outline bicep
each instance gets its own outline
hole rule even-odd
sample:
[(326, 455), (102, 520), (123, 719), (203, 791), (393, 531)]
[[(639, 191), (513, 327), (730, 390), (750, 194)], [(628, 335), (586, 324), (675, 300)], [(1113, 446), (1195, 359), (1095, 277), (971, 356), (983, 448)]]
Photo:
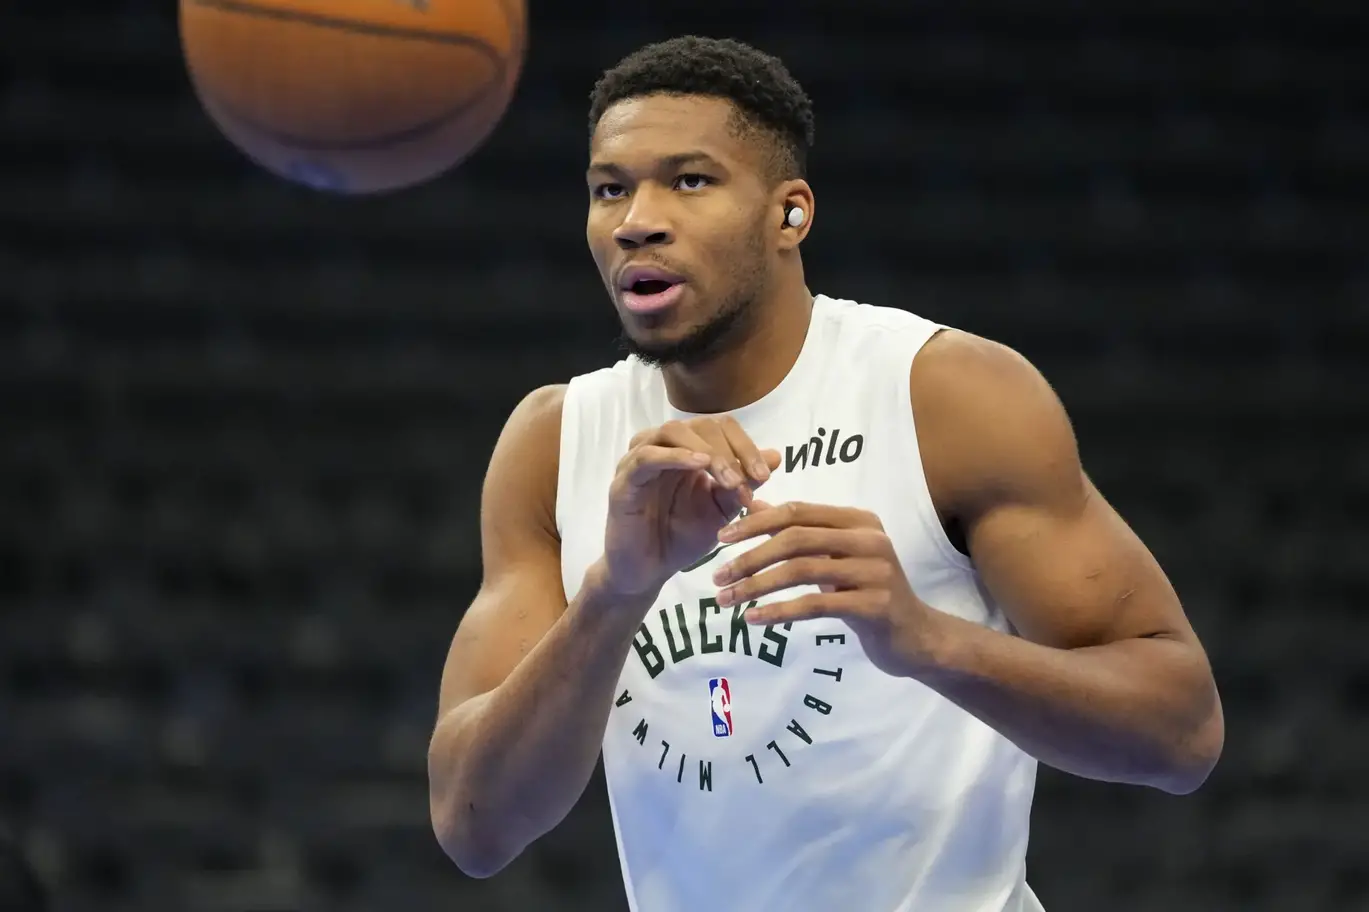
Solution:
[(1187, 639), (1193, 636), (1170, 582), (1147, 547), (1081, 472), (1077, 472), (1075, 482), (1062, 481), (1056, 491), (1041, 490), (1037, 497), (1009, 500), (988, 508), (967, 525), (967, 543), (982, 582), (1022, 636), (1045, 645), (1074, 648), (1140, 637), (1164, 636)]
[(463, 703), (498, 687), (555, 623), (567, 605), (560, 570), (560, 546), (554, 519), (561, 405), (564, 387), (547, 387), (533, 392), (515, 409), (497, 443), (484, 482), (481, 508), (482, 584), (452, 638), (442, 677), (438, 717)]
[(924, 456), (934, 500), (959, 527), (984, 586), (1022, 636), (1047, 645), (1072, 648), (1137, 637), (1193, 637), (1173, 588), (1149, 550), (1094, 486), (1083, 471), (1071, 423), (1056, 393), (1034, 367), (1011, 349), (963, 333), (945, 333), (914, 360), (912, 391), (920, 438), (925, 428), (929, 436)]

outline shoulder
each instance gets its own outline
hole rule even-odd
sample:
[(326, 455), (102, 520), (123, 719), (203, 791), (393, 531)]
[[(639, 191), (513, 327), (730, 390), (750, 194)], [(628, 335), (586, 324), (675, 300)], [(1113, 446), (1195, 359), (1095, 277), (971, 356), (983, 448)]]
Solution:
[[(1054, 391), (1039, 370), (1025, 357), (1006, 345), (960, 330), (944, 328), (928, 341), (912, 364), (909, 388), (928, 402), (962, 406), (987, 394), (1003, 394), (1033, 400), (1057, 402)], [(979, 409), (992, 406), (992, 402), (978, 402)]]
[(506, 422), (504, 434), (522, 439), (528, 437), (541, 439), (550, 436), (553, 440), (559, 434), (562, 412), (569, 384), (550, 384), (532, 390), (516, 405)]
[(526, 395), (512, 410), (496, 443), (490, 466), (490, 474), (511, 472), (524, 476), (549, 475), (554, 483), (559, 456), (559, 443), (563, 406), (568, 388), (568, 384), (554, 384), (537, 388)]
[(939, 512), (948, 517), (962, 516), (1011, 500), (1032, 501), (1050, 492), (1072, 489), (1083, 484), (1075, 436), (1063, 404), (1045, 377), (1030, 361), (1009, 347), (969, 333), (947, 329), (936, 334), (914, 358), (909, 377), (909, 391), (928, 484)]
[(562, 411), (568, 384), (555, 384), (537, 388), (526, 395), (512, 410), (495, 445), (484, 483), (482, 519), (487, 535), (492, 531), (491, 522), (510, 513), (529, 518), (542, 530), (555, 533), (554, 514), (559, 466)]

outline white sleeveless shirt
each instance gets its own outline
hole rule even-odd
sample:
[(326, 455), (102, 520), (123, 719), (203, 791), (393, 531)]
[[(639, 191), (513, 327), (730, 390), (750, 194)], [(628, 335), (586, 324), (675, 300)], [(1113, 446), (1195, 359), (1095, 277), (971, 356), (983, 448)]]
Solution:
[[(1032, 912), (1041, 908), (1025, 881), (1025, 857), (1037, 763), (1005, 738), (924, 685), (875, 670), (847, 625), (831, 618), (757, 628), (715, 602), (714, 569), (754, 542), (734, 546), (671, 579), (647, 613), (626, 660), (602, 745), (607, 782), (629, 907), (637, 912)], [(940, 327), (910, 313), (817, 296), (803, 350), (786, 378), (764, 398), (731, 413), (760, 447), (780, 450), (784, 462), (758, 495), (772, 504), (795, 500), (864, 508), (878, 514), (915, 592), (933, 607), (998, 630), (1009, 629), (1002, 612), (989, 601), (968, 559), (949, 543), (933, 506), (922, 469), (909, 392), (909, 372), (914, 355)], [(609, 483), (635, 432), (690, 415), (669, 405), (660, 370), (630, 359), (572, 380), (564, 398), (556, 512), (566, 593), (573, 598), (588, 567), (602, 555)], [(766, 597), (766, 601), (795, 597), (797, 589)]]

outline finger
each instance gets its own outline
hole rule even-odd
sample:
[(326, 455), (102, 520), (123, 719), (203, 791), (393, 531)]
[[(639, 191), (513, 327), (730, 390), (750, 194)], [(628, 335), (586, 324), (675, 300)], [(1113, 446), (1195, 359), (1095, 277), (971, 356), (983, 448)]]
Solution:
[(774, 449), (764, 449), (759, 452), (772, 473), (779, 468), (782, 461), (781, 455), (779, 451)]
[(711, 456), (707, 453), (681, 447), (670, 447), (651, 445), (642, 445), (631, 451), (623, 461), (622, 472), (624, 479), (630, 486), (639, 487), (648, 483), (667, 471), (683, 471), (704, 469), (710, 464)]
[(884, 562), (876, 559), (841, 559), (826, 557), (803, 557), (789, 561), (751, 577), (745, 578), (721, 590), (716, 599), (719, 605), (725, 607), (753, 600), (772, 593), (804, 585), (824, 585), (834, 587), (838, 590), (863, 589), (875, 586), (884, 578)]
[(638, 445), (649, 444), (674, 447), (681, 447), (701, 452), (712, 452), (709, 444), (684, 421), (669, 421), (662, 425), (643, 432), (639, 436)]
[(714, 421), (700, 421), (691, 430), (705, 441), (714, 457), (711, 470), (720, 483), (728, 489), (735, 489), (746, 483), (746, 470), (734, 451), (731, 443), (724, 432), (721, 423)]
[(874, 601), (865, 590), (846, 590), (830, 593), (812, 593), (790, 600), (770, 603), (749, 608), (744, 613), (745, 620), (750, 624), (764, 626), (828, 617), (851, 621), (871, 619), (877, 610)]
[(707, 425), (702, 423), (692, 426), (687, 422), (671, 421), (657, 429), (651, 440), (662, 445), (686, 448), (695, 451), (709, 453), (710, 459), (707, 469), (723, 487), (734, 488), (742, 483), (743, 479), (737, 468), (729, 445), (720, 433), (709, 433)]
[(785, 528), (793, 526), (803, 526), (833, 528), (870, 528), (882, 530), (882, 525), (874, 514), (860, 509), (820, 504), (789, 502), (749, 516), (724, 530), (725, 538), (720, 533), (720, 541), (734, 542), (766, 534), (772, 535)]
[(747, 551), (734, 557), (730, 562), (718, 568), (713, 578), (715, 583), (722, 585), (749, 577), (774, 564), (808, 556), (817, 556), (843, 558), (869, 556), (873, 554), (857, 530), (804, 527), (791, 527)]
[(769, 479), (771, 470), (760, 450), (741, 426), (734, 418), (729, 416), (720, 420), (719, 424), (724, 436), (745, 472), (757, 485), (762, 484)]

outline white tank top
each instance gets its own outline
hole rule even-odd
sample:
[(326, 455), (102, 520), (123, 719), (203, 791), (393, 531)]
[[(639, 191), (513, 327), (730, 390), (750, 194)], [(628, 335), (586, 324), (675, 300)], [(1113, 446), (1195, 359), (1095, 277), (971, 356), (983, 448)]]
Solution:
[[(856, 636), (840, 620), (820, 620), (753, 628), (733, 609), (716, 606), (712, 572), (744, 543), (672, 578), (648, 612), (627, 657), (603, 741), (605, 772), (629, 907), (636, 912), (904, 912), (1029, 912), (1041, 909), (1024, 876), (1036, 762), (1003, 737), (919, 682), (885, 675), (869, 663)], [(784, 461), (760, 494), (771, 504), (796, 500), (862, 507), (879, 515), (915, 591), (929, 604), (977, 623), (1007, 631), (1007, 620), (986, 596), (970, 563), (948, 540), (932, 504), (922, 468), (908, 388), (912, 357), (940, 327), (910, 313), (817, 296), (804, 346), (789, 375), (767, 396), (731, 413), (759, 446), (780, 450)], [(659, 370), (632, 359), (571, 380), (564, 401), (556, 514), (566, 592), (573, 598), (589, 565), (602, 555), (610, 479), (635, 432), (690, 415), (670, 406)], [(794, 589), (766, 600), (794, 597)]]

